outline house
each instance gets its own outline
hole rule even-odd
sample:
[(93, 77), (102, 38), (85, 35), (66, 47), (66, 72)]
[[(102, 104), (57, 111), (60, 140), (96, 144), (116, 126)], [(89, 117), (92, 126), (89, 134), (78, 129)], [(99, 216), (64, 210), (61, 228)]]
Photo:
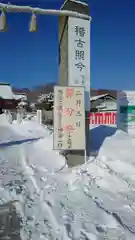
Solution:
[[(117, 108), (116, 103), (116, 91), (106, 90), (99, 90), (91, 89), (90, 99), (91, 105), (91, 112), (104, 111), (116, 111)], [(52, 110), (53, 108), (54, 97), (54, 93), (52, 92), (48, 93), (50, 94), (43, 94), (39, 95), (38, 99), (37, 100), (36, 107), (40, 109)]]
[(14, 92), (14, 98), (19, 101), (18, 106), (20, 108), (26, 108), (27, 104), (28, 106), (27, 95), (24, 93)]
[(116, 90), (102, 89), (97, 89), (99, 90), (95, 89), (91, 89), (90, 94), (90, 96), (93, 96), (91, 97), (105, 94), (109, 94), (110, 96), (115, 98), (116, 100), (117, 96), (117, 91)]
[(108, 111), (117, 111), (117, 105), (116, 98), (108, 93), (104, 93), (106, 94), (97, 95), (93, 96), (90, 98), (91, 112)]
[(0, 113), (2, 113), (2, 110), (5, 109), (9, 110), (11, 109), (15, 109), (17, 106), (19, 102), (19, 100), (15, 99), (12, 89), (11, 85), (7, 83), (0, 83)]
[(24, 93), (14, 92), (14, 98), (18, 100), (26, 102), (27, 100), (27, 95)]

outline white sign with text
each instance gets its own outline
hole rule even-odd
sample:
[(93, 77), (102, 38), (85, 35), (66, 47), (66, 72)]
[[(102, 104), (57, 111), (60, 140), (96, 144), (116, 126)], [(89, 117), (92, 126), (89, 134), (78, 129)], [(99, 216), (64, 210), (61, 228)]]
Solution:
[(85, 88), (85, 106), (86, 110), (90, 111), (90, 20), (84, 20), (82, 19), (69, 17), (68, 20), (68, 85), (71, 86), (84, 86)]
[(54, 89), (54, 149), (57, 150), (85, 150), (85, 118), (84, 97), (84, 87), (67, 87), (55, 86)]

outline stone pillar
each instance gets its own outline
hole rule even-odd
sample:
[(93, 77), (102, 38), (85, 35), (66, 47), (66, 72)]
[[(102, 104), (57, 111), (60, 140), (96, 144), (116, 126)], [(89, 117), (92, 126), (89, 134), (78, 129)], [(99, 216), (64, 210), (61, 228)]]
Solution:
[[(85, 86), (85, 101), (86, 133), (86, 146), (87, 160), (89, 156), (89, 121), (88, 117), (90, 109), (90, 24), (91, 20), (84, 20), (76, 18), (73, 18), (65, 16), (61, 16), (59, 19), (59, 84), (62, 86)], [(62, 6), (60, 10), (69, 10), (84, 14), (90, 16), (89, 8), (87, 4), (83, 2), (75, 0), (66, 0)], [(70, 167), (84, 163), (84, 151), (70, 151), (67, 156), (67, 163)]]
[(40, 124), (42, 124), (42, 110), (38, 109), (37, 110), (37, 122)]

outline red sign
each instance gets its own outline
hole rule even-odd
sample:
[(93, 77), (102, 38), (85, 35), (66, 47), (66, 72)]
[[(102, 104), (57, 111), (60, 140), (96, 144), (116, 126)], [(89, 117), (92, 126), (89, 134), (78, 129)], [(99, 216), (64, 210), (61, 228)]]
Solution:
[(72, 97), (73, 95), (73, 89), (72, 88), (68, 88), (67, 91), (66, 95), (68, 96), (66, 97)]
[(93, 113), (90, 113), (89, 116), (89, 123), (92, 124), (105, 124), (110, 125), (108, 124), (112, 125), (110, 124), (116, 124), (116, 112), (97, 112)]

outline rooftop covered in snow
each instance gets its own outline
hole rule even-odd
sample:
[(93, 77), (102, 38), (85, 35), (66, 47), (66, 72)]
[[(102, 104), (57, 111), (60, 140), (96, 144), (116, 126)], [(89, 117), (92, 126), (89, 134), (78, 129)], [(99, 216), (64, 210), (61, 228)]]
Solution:
[(7, 83), (0, 83), (0, 98), (7, 99), (13, 99), (13, 94), (11, 85)]
[(97, 95), (90, 97), (90, 101), (95, 101), (102, 98), (107, 97), (111, 98), (109, 99), (114, 99), (115, 101), (115, 97), (111, 96), (111, 95), (107, 93), (105, 94)]

